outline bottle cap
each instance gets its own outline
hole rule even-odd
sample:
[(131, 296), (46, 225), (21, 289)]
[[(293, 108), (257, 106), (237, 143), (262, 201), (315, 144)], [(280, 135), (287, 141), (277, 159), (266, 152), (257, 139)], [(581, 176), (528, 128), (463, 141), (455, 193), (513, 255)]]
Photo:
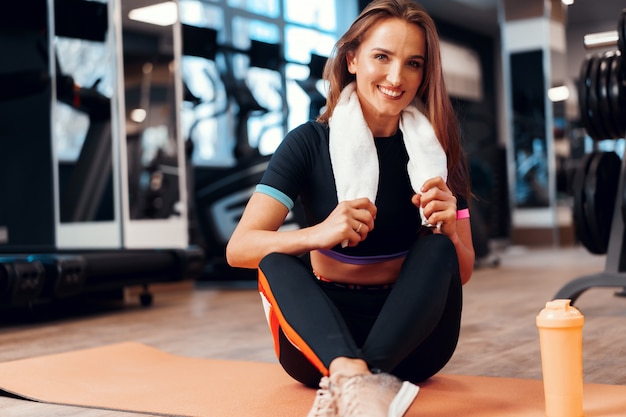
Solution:
[(557, 299), (546, 303), (546, 307), (542, 310), (536, 318), (536, 324), (540, 327), (582, 327), (584, 323), (584, 318), (578, 309), (570, 305), (572, 300), (568, 299)]

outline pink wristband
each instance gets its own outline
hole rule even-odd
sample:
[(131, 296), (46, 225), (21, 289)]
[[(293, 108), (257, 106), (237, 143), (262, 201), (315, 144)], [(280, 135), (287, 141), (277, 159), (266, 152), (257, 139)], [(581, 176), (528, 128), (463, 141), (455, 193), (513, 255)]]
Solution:
[(470, 209), (466, 208), (457, 211), (456, 219), (463, 219), (468, 218), (470, 217), (469, 210)]

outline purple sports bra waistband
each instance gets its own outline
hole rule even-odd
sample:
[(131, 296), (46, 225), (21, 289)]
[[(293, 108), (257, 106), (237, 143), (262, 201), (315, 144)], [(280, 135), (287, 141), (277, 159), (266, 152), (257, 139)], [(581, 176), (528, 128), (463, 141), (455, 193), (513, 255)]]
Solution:
[(333, 259), (343, 263), (358, 265), (365, 265), (383, 262), (400, 258), (404, 257), (409, 251), (404, 251), (397, 253), (384, 255), (366, 256), (353, 256), (342, 254), (332, 250), (322, 249), (318, 249), (319, 252)]

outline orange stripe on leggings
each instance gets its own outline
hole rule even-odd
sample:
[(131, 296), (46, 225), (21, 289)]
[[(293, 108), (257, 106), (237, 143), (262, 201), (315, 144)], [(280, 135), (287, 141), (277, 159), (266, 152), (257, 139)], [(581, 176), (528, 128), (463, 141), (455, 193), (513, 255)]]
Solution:
[[(271, 305), (270, 317), (276, 316), (280, 326), (290, 342), (295, 345), (312, 364), (324, 375), (329, 375), (328, 370), (322, 362), (308, 345), (302, 338), (289, 324), (282, 313), (269, 287), (267, 279), (261, 270), (258, 270), (259, 284), (259, 289)], [(278, 328), (275, 333), (272, 325), (274, 320), (273, 317), (270, 321), (270, 328), (272, 328), (276, 352), (279, 356), (278, 341)]]
[(269, 306), (266, 312), (266, 318), (273, 338), (274, 346), (274, 350), (278, 359), (280, 356), (279, 331), (280, 326), (277, 315), (274, 313), (274, 309), (267, 297), (263, 288), (259, 284), (259, 291), (264, 303), (264, 309), (266, 308), (265, 306), (266, 302)]

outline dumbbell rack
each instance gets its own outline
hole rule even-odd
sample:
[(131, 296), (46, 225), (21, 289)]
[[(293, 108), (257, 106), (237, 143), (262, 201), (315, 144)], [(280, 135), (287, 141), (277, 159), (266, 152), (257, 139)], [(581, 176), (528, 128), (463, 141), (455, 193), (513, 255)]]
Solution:
[[(574, 175), (573, 187), (574, 203), (574, 222), (577, 235), (587, 249), (593, 254), (606, 254), (605, 270), (601, 272), (576, 278), (565, 285), (555, 294), (554, 299), (570, 299), (573, 303), (585, 291), (594, 287), (604, 287), (623, 288), (615, 295), (626, 296), (626, 154), (621, 159), (614, 153), (595, 151), (584, 156)], [(588, 135), (595, 141), (623, 138), (626, 132), (626, 43), (626, 8), (620, 12), (617, 26), (618, 50), (587, 56), (582, 65), (579, 83), (579, 105), (581, 112), (581, 121)]]
[[(615, 204), (615, 208), (611, 228), (610, 239), (608, 243), (608, 249), (604, 271), (599, 273), (584, 276), (574, 279), (562, 287), (555, 295), (553, 299), (571, 299), (573, 304), (582, 293), (591, 288), (596, 287), (613, 287), (625, 289), (615, 294), (617, 295), (626, 296), (626, 230), (624, 219), (624, 207), (625, 202), (620, 199), (616, 199)], [(623, 191), (626, 184), (626, 157), (622, 163), (618, 189)]]

